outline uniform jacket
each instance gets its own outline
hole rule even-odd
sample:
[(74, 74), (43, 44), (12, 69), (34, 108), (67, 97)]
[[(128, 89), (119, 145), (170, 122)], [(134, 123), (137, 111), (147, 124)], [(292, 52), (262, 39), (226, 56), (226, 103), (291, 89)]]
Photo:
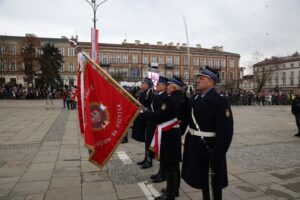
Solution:
[[(159, 110), (163, 101), (167, 98), (167, 93), (165, 90), (163, 93), (159, 94), (157, 94), (153, 97), (152, 102), (150, 106), (152, 112), (155, 112)], [(155, 131), (157, 124), (152, 121), (148, 120), (146, 124), (146, 143), (147, 147), (149, 147), (152, 141)]]
[(291, 110), (294, 115), (300, 115), (300, 97), (298, 96), (297, 96), (292, 103), (292, 105)]
[(213, 180), (215, 185), (220, 188), (225, 188), (228, 184), (226, 157), (226, 153), (232, 140), (233, 132), (233, 119), (231, 109), (226, 99), (220, 96), (215, 89), (211, 89), (202, 98), (200, 94), (191, 97), (190, 102), (189, 126), (194, 129), (197, 129), (193, 122), (191, 113), (193, 108), (194, 115), (201, 131), (210, 132), (216, 132), (216, 138), (204, 138), (204, 142), (200, 136), (193, 136), (188, 132), (185, 139), (182, 169), (182, 177), (192, 187), (200, 189), (208, 189), (208, 183), (209, 155), (208, 146), (213, 152), (210, 156), (213, 165), (212, 167), (215, 173)]
[[(160, 155), (160, 161), (166, 164), (176, 163), (180, 162), (182, 158), (181, 151), (181, 132), (180, 128), (173, 128), (168, 131), (162, 132), (161, 144)], [(164, 99), (159, 109), (155, 112), (147, 111), (145, 113), (145, 117), (150, 121), (156, 124), (160, 124), (171, 120), (179, 117), (180, 111), (180, 100), (182, 97), (182, 93), (179, 91), (175, 91)]]
[[(133, 123), (132, 134), (132, 138), (136, 140), (141, 142), (145, 142), (146, 121), (146, 120), (143, 113), (140, 113)], [(149, 109), (152, 101), (152, 95), (153, 95), (150, 90), (151, 89), (149, 89), (140, 93), (139, 97), (138, 98), (139, 102), (145, 107)]]

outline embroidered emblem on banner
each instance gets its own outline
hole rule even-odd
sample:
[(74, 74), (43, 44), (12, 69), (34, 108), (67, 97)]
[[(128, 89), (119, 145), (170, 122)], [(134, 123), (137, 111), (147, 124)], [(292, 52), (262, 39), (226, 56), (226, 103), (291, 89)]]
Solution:
[(162, 104), (161, 109), (164, 110), (165, 110), (167, 106), (165, 105), (167, 104)]
[(98, 131), (104, 129), (109, 123), (109, 115), (107, 107), (101, 103), (98, 103), (95, 102), (91, 103), (89, 108), (90, 110), (91, 115), (92, 127), (93, 131)]

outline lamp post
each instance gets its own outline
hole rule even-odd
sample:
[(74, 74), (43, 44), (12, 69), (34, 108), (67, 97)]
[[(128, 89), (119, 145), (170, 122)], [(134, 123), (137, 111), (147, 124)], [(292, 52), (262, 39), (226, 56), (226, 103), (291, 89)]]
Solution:
[(96, 20), (97, 22), (96, 17), (96, 13), (99, 6), (109, 0), (104, 0), (98, 4), (97, 5), (96, 0), (90, 0), (92, 1), (86, 0), (85, 1), (92, 7), (94, 16), (93, 21), (94, 25), (94, 29), (96, 29)]

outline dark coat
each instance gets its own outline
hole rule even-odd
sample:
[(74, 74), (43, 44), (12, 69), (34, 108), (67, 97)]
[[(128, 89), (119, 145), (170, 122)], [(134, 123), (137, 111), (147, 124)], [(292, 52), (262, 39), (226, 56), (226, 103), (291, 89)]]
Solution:
[[(204, 140), (198, 136), (193, 136), (189, 133), (187, 133), (185, 140), (182, 169), (182, 177), (192, 187), (200, 189), (208, 189), (208, 183), (209, 157), (208, 145), (212, 152), (211, 157), (212, 167), (215, 173), (213, 180), (215, 186), (219, 188), (225, 188), (228, 184), (226, 157), (226, 153), (231, 143), (233, 134), (233, 119), (231, 109), (226, 99), (222, 97), (213, 89), (210, 89), (203, 98), (201, 95), (194, 95), (190, 101), (190, 114), (193, 108), (195, 117), (201, 131), (212, 132), (216, 132), (216, 137), (212, 138), (204, 138)], [(193, 122), (191, 114), (189, 115), (189, 124), (190, 128), (197, 129)]]
[(298, 96), (293, 100), (291, 108), (292, 114), (296, 115), (300, 115), (300, 97)]
[[(132, 132), (132, 138), (136, 140), (141, 142), (145, 142), (145, 138), (146, 124), (147, 121), (146, 120), (143, 113), (140, 113), (137, 117), (133, 123)], [(150, 109), (150, 107), (153, 95), (150, 89), (141, 92), (138, 98), (139, 102), (145, 107), (149, 109)]]
[[(146, 145), (148, 149), (152, 141), (155, 131), (157, 124), (152, 121), (149, 121), (149, 119), (146, 123)], [(160, 94), (157, 94), (153, 97), (152, 102), (150, 106), (151, 107), (151, 111), (154, 112), (158, 111), (160, 109), (161, 105), (165, 98), (167, 98), (167, 94), (168, 93), (164, 92)]]
[[(168, 131), (163, 131), (162, 133), (160, 153), (160, 161), (166, 164), (169, 164), (181, 162), (182, 158), (181, 151), (181, 132), (180, 128), (173, 128)], [(180, 100), (182, 97), (182, 93), (179, 91), (175, 91), (170, 95), (165, 98), (162, 103), (160, 108), (156, 112), (146, 111), (144, 116), (149, 120), (156, 124), (160, 124), (171, 120), (179, 117), (180, 111)]]

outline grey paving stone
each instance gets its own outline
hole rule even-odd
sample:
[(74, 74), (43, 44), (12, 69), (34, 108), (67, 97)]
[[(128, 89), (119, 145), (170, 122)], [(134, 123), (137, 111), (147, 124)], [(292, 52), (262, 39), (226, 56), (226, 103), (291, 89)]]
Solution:
[(299, 194), (288, 189), (278, 184), (274, 184), (267, 187), (262, 187), (261, 189), (268, 195), (274, 198), (279, 200), (280, 199), (288, 199), (299, 198), (300, 196), (300, 194)]
[(49, 189), (54, 189), (71, 188), (81, 188), (81, 177), (54, 177), (51, 181), (51, 183)]
[(27, 195), (25, 199), (26, 200), (43, 200), (45, 195), (46, 194), (34, 194), (32, 195)]
[(32, 181), (36, 181), (49, 180), (51, 179), (53, 172), (53, 170), (43, 170), (39, 171), (30, 171), (26, 172), (22, 178), (21, 178), (20, 182)]
[(83, 196), (83, 200), (118, 200), (118, 197), (116, 193), (106, 193), (104, 194), (87, 194)]
[(238, 196), (239, 198), (244, 199), (248, 199), (261, 196), (264, 196), (264, 193), (256, 188), (248, 184), (244, 183), (243, 184), (231, 185), (228, 188), (228, 190)]
[(237, 175), (240, 179), (244, 181), (253, 185), (262, 184), (269, 184), (276, 183), (281, 181), (282, 180), (278, 178), (267, 173), (263, 172), (251, 172), (253, 173), (248, 173)]
[(53, 177), (76, 177), (80, 176), (80, 168), (78, 167), (72, 167), (68, 168), (55, 168), (53, 175)]
[(115, 185), (116, 191), (119, 199), (126, 199), (140, 197), (146, 196), (145, 195), (142, 190), (141, 190), (137, 184), (130, 184), (126, 185)]
[(79, 188), (63, 188), (65, 189), (49, 190), (48, 190), (46, 194), (44, 199), (47, 200), (59, 200), (57, 199), (66, 200), (81, 200), (81, 189)]
[(12, 196), (21, 195), (38, 194), (45, 193), (48, 187), (50, 182), (48, 181), (35, 181), (33, 182), (24, 182), (18, 183), (12, 192)]
[(97, 194), (114, 193), (116, 192), (113, 185), (111, 181), (100, 181), (98, 182), (89, 182), (83, 183), (83, 195)]

